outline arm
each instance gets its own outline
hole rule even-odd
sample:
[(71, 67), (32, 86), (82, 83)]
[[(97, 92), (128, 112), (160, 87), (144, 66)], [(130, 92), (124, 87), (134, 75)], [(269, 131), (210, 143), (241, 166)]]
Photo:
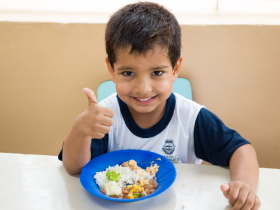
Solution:
[(259, 167), (256, 154), (254, 149), (250, 144), (246, 144), (242, 146), (241, 146), (235, 151), (230, 159), (230, 163), (229, 164), (230, 169), (231, 181), (240, 181), (246, 183), (254, 190), (255, 190), (258, 181), (259, 175)]
[(234, 207), (233, 210), (241, 209), (246, 210), (250, 209), (255, 210), (259, 209), (260, 205), (260, 201), (254, 191), (256, 187), (259, 175), (257, 158), (255, 151), (248, 141), (243, 138), (235, 131), (226, 127), (220, 119), (212, 113), (203, 108), (198, 115), (196, 121), (194, 130), (195, 148), (196, 155), (200, 158), (215, 165), (226, 166), (230, 166), (231, 182), (228, 184), (222, 184), (221, 189), (224, 195)]
[(231, 178), (231, 182), (228, 184), (224, 184), (220, 187), (225, 197), (229, 200), (229, 203), (233, 206), (233, 210), (237, 210), (242, 209), (247, 210), (258, 210), (261, 204), (258, 197), (254, 191), (257, 185), (258, 180), (259, 176), (259, 168), (255, 151), (253, 147), (249, 144), (244, 144), (246, 145), (241, 146), (233, 153), (229, 163), (230, 172)]
[(110, 127), (113, 123), (112, 118), (114, 114), (112, 110), (106, 107), (102, 107), (98, 104), (95, 96), (93, 91), (86, 88), (82, 91), (87, 95), (89, 103), (88, 107), (84, 112), (79, 115), (64, 142), (63, 151), (62, 156), (63, 164), (65, 168), (69, 174), (76, 174), (80, 173), (82, 168), (90, 161), (91, 157), (91, 138), (101, 139), (110, 131)]
[(82, 167), (86, 165), (90, 160), (91, 156), (90, 148), (91, 142), (91, 138), (80, 132), (79, 131), (78, 127), (81, 116), (79, 116), (75, 122), (73, 126), (65, 140), (64, 143), (62, 157), (63, 155), (63, 164), (66, 170), (69, 174), (79, 174), (81, 171)]

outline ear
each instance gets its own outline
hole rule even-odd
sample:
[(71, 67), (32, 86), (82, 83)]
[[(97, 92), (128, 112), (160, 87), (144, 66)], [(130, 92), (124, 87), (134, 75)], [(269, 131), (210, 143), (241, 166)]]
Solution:
[(174, 67), (174, 68), (172, 72), (172, 82), (173, 82), (177, 79), (181, 66), (183, 59), (182, 55), (178, 60)]
[(107, 68), (111, 76), (112, 81), (115, 83), (115, 72), (110, 63), (108, 59), (108, 57), (105, 58), (105, 59), (107, 66)]

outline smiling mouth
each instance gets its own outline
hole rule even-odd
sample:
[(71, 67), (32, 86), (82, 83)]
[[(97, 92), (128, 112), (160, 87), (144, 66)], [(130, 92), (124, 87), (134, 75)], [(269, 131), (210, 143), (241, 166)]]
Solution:
[(134, 99), (140, 102), (149, 102), (154, 100), (152, 99), (154, 99), (158, 96), (152, 96), (154, 97), (145, 98), (133, 97)]
[(141, 101), (146, 101), (154, 97), (146, 98), (139, 98), (137, 97), (135, 98)]

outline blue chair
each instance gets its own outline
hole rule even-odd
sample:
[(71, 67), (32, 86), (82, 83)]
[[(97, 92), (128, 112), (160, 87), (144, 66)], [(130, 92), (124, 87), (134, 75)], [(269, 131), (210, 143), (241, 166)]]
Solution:
[[(172, 92), (178, 93), (185, 97), (186, 98), (192, 100), (192, 91), (190, 81), (185, 78), (177, 78), (175, 82), (173, 82), (173, 87)], [(115, 92), (116, 92), (115, 83), (114, 83), (110, 80), (108, 81), (102, 82), (99, 86), (97, 92), (97, 98), (98, 102), (99, 102), (106, 98)]]

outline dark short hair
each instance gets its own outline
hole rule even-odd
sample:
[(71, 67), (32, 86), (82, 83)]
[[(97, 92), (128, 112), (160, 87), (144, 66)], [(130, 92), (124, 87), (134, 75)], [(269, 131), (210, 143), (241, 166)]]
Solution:
[(145, 54), (148, 50), (153, 49), (154, 45), (159, 45), (167, 49), (170, 61), (173, 68), (180, 57), (181, 51), (181, 29), (176, 18), (172, 13), (162, 6), (156, 3), (148, 2), (137, 2), (139, 3), (129, 4), (125, 6), (112, 15), (107, 24), (105, 36), (106, 50), (109, 62), (113, 68), (116, 61), (116, 51), (122, 48), (131, 47), (129, 54), (136, 53)]

